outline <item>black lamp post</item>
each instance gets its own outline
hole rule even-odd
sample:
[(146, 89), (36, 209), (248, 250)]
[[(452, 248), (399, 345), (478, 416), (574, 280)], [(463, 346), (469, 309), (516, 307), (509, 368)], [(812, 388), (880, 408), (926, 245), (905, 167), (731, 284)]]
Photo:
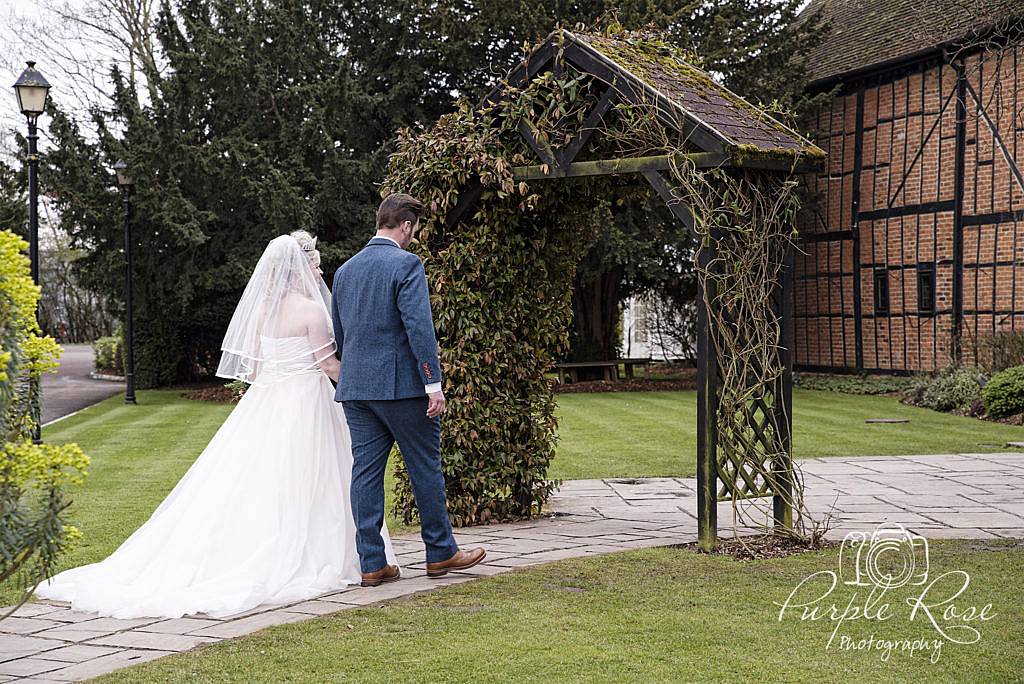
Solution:
[[(37, 117), (44, 112), (50, 86), (46, 80), (35, 68), (35, 62), (27, 61), (27, 67), (14, 85), (15, 90), (21, 112), (25, 115), (28, 123), (28, 155), (29, 205), (29, 242), (31, 274), (34, 283), (39, 286), (38, 204), (38, 184), (37, 175), (39, 159), (37, 145)], [(32, 389), (34, 399), (32, 403), (34, 428), (33, 433), (33, 442), (41, 443), (41, 423), (38, 380), (35, 380)]]
[(126, 291), (125, 364), (126, 388), (125, 403), (133, 405), (137, 404), (135, 395), (134, 374), (133, 321), (133, 277), (132, 254), (131, 221), (132, 212), (131, 203), (131, 194), (134, 183), (133, 179), (128, 173), (127, 164), (122, 160), (118, 160), (113, 166), (122, 194), (122, 200), (124, 211), (124, 227), (126, 279), (125, 284)]

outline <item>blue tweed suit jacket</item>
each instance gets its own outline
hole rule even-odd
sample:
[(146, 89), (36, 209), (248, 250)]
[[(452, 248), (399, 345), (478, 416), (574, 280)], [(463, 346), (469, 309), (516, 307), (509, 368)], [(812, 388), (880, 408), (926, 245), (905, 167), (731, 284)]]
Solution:
[(335, 397), (336, 401), (375, 400), (396, 400), (425, 396), (425, 386), (442, 381), (435, 333), (424, 267), (420, 259), (387, 239), (373, 238), (366, 247), (342, 265), (335, 274), (332, 291), (332, 320), (341, 361), (340, 375)]

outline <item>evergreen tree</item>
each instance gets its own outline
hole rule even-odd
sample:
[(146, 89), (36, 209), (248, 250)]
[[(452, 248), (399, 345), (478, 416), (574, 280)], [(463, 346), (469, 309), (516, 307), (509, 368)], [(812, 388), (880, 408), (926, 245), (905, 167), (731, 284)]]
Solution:
[(28, 218), (27, 203), (27, 183), (25, 174), (10, 166), (6, 162), (0, 161), (0, 230), (9, 230), (20, 235), (27, 234), (27, 222)]
[(257, 258), (271, 237), (302, 228), (318, 234), (331, 249), (324, 252), (329, 266), (364, 242), (372, 225), (375, 171), (380, 166), (359, 125), (361, 98), (350, 91), (350, 70), (344, 56), (333, 4), (315, 3), (184, 0), (173, 7), (165, 5), (159, 27), (159, 43), (168, 63), (167, 77), (155, 81), (156, 99), (143, 107), (117, 70), (113, 75), (116, 88), (113, 112), (94, 112), (100, 137), (88, 142), (72, 119), (56, 111), (51, 128), (59, 149), (50, 156), (49, 181), (55, 191), (66, 231), (91, 254), (81, 265), (87, 285), (118, 298), (123, 290), (121, 210), (109, 167), (118, 157), (126, 160), (135, 179), (133, 228), (135, 245), (137, 376), (140, 387), (191, 380), (214, 369), (224, 327)]

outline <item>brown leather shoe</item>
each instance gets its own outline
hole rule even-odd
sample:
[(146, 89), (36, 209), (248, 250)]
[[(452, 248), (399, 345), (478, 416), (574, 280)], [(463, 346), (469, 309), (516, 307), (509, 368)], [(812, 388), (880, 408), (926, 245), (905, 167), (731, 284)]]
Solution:
[(486, 552), (482, 547), (468, 551), (464, 550), (459, 550), (449, 559), (445, 561), (433, 563), (427, 563), (426, 567), (427, 571), (427, 576), (431, 578), (439, 578), (444, 576), (450, 571), (458, 571), (470, 568), (481, 562), (486, 557)]
[(397, 581), (401, 575), (398, 565), (386, 565), (377, 571), (362, 574), (361, 587), (374, 587), (385, 583)]

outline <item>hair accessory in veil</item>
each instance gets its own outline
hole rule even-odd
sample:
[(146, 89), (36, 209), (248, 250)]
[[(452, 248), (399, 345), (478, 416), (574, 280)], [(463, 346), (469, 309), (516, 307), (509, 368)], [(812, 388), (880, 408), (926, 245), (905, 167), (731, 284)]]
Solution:
[(315, 268), (319, 267), (321, 260), (320, 252), (316, 248), (317, 242), (317, 238), (304, 230), (296, 230), (289, 235), (296, 240), (301, 248), (306, 254), (311, 265)]

